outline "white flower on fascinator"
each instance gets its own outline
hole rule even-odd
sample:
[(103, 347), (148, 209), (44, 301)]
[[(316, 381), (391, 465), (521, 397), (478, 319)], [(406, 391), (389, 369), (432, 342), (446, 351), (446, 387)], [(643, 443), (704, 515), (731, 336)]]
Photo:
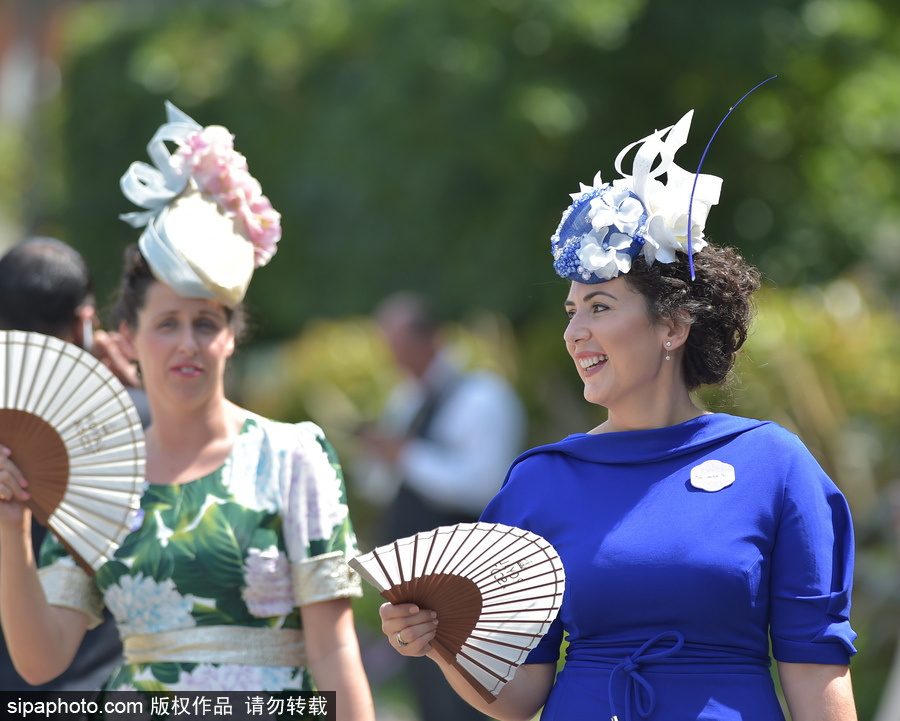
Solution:
[(584, 240), (578, 253), (578, 257), (583, 268), (600, 278), (611, 279), (622, 273), (627, 273), (631, 267), (632, 257), (625, 251), (632, 245), (632, 237), (623, 233), (611, 232), (606, 239), (607, 247), (603, 248), (602, 239), (590, 233)]
[(591, 201), (592, 225), (598, 231), (608, 226), (615, 226), (623, 235), (632, 236), (640, 229), (644, 208), (640, 200), (633, 195), (627, 187), (617, 187), (614, 183), (611, 189), (601, 198), (597, 198)]

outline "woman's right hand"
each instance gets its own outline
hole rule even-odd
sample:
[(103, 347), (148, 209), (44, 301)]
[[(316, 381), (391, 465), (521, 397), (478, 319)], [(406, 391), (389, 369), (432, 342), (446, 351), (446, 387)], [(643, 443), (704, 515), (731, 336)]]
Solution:
[(388, 638), (392, 646), (400, 653), (407, 656), (422, 656), (428, 654), (432, 649), (430, 642), (433, 640), (438, 623), (436, 612), (425, 609), (420, 609), (416, 604), (397, 604), (385, 603), (380, 608), (380, 614), (382, 621), (382, 630)]
[(24, 525), (26, 518), (31, 518), (23, 503), (31, 498), (26, 490), (28, 483), (17, 466), (11, 459), (12, 451), (6, 447), (0, 444), (0, 524), (9, 525)]
[(438, 623), (437, 615), (434, 611), (419, 608), (416, 604), (394, 604), (386, 603), (380, 607), (382, 630), (397, 651), (406, 656), (428, 656), (438, 664), (450, 684), (464, 700), (487, 716), (504, 721), (531, 721), (546, 702), (555, 679), (557, 667), (556, 663), (523, 664), (519, 666), (513, 679), (504, 686), (494, 702), (489, 705), (469, 681), (460, 674), (459, 669), (446, 661), (431, 645)]

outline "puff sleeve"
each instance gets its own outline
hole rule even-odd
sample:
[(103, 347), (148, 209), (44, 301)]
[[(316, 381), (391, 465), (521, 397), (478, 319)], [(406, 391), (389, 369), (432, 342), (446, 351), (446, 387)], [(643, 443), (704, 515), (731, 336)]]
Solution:
[(344, 597), (362, 596), (360, 577), (346, 564), (357, 553), (357, 544), (349, 515), (343, 476), (333, 448), (318, 427), (310, 423), (302, 423), (295, 426), (297, 436), (287, 464), (289, 473), (282, 488), (283, 531), (291, 573), (294, 596), (298, 606)]

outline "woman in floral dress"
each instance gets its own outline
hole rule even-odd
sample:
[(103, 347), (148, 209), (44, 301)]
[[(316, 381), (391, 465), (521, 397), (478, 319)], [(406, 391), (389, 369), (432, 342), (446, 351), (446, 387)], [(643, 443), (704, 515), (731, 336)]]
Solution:
[[(33, 684), (51, 679), (67, 668), (86, 630), (97, 623), (104, 603), (117, 619), (126, 661), (105, 685), (108, 690), (271, 691), (319, 689), (336, 692), (338, 718), (368, 721), (375, 717), (355, 633), (350, 597), (361, 595), (359, 581), (345, 562), (357, 552), (340, 469), (332, 448), (316, 425), (276, 423), (235, 405), (224, 397), (224, 372), (242, 322), (241, 302), (254, 268), (270, 260), (280, 236), (280, 219), (247, 171), (245, 159), (233, 150), (230, 135), (223, 127), (202, 128), (170, 104), (167, 119), (147, 148), (157, 167), (136, 163), (122, 179), (123, 192), (147, 211), (122, 217), (144, 231), (138, 245), (128, 249), (119, 306), (124, 349), (138, 362), (154, 421), (146, 433), (146, 486), (133, 529), (111, 559), (89, 578), (53, 538), (43, 545), (37, 572), (28, 536), (27, 484), (4, 448), (0, 450), (0, 614), (16, 668)], [(178, 143), (175, 154), (168, 153), (165, 141)]]

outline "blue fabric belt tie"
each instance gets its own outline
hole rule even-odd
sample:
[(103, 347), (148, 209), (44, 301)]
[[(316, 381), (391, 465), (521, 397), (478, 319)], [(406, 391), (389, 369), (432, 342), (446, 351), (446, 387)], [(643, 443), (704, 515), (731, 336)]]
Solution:
[[(655, 706), (656, 696), (651, 684), (641, 675), (640, 670), (643, 664), (655, 662), (673, 655), (681, 649), (684, 643), (684, 636), (675, 630), (661, 633), (645, 642), (636, 652), (626, 657), (612, 669), (609, 679), (609, 703), (612, 716), (610, 721), (619, 721), (616, 711), (613, 694), (613, 685), (619, 671), (626, 674), (625, 694), (626, 704), (625, 721), (631, 721), (631, 705), (635, 707), (642, 718), (648, 718)], [(665, 639), (674, 639), (674, 645), (648, 654), (649, 649)]]

